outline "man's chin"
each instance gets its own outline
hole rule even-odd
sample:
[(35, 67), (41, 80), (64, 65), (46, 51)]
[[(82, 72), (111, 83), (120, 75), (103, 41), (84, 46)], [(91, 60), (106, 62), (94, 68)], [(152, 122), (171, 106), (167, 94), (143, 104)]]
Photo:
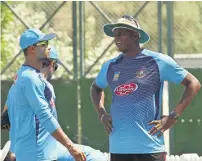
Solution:
[(125, 52), (126, 50), (122, 48), (118, 48), (119, 51), (121, 52)]
[(122, 48), (118, 48), (119, 51), (122, 52), (123, 52), (123, 49)]

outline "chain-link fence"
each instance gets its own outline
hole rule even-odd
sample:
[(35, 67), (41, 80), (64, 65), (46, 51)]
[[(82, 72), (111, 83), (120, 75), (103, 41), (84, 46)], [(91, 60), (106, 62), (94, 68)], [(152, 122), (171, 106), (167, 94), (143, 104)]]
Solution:
[[(3, 74), (2, 77), (4, 79), (9, 79), (13, 77), (16, 71), (23, 62), (24, 58), (23, 54), (20, 49), (19, 44), (19, 39), (22, 32), (27, 28), (39, 28), (45, 32), (53, 32), (57, 34), (57, 38), (51, 41), (50, 40), (50, 44), (55, 46), (60, 56), (61, 61), (65, 64), (65, 68), (60, 68), (58, 72), (54, 73), (56, 78), (61, 77), (71, 78), (71, 75), (73, 67), (72, 60), (73, 60), (72, 49), (72, 11), (71, 13), (72, 5), (70, 2), (59, 2), (56, 1), (52, 2), (1, 2), (3, 8), (9, 13), (12, 18), (12, 20), (8, 22), (6, 26), (3, 27), (1, 32), (3, 36), (2, 38), (5, 42), (5, 46), (1, 46), (6, 50), (2, 50), (2, 55), (10, 54), (6, 58), (7, 63), (12, 62), (6, 67), (4, 66), (2, 69)], [(5, 67), (6, 69), (8, 70), (4, 71)]]
[[(119, 52), (118, 54), (115, 44), (113, 42), (113, 38), (110, 38), (104, 35), (104, 33), (102, 29), (103, 25), (107, 23), (114, 22), (119, 18), (126, 14), (130, 15), (135, 17), (140, 24), (143, 29), (150, 34), (152, 41), (149, 42), (144, 46), (151, 49), (157, 51), (158, 47), (158, 38), (157, 9), (157, 3), (155, 2), (116, 2), (86, 2), (85, 7), (86, 11), (85, 18), (86, 40), (85, 38), (86, 44), (86, 68), (88, 73), (88, 69), (99, 56), (103, 55), (97, 63), (97, 65), (90, 71), (88, 76), (95, 76), (103, 62), (113, 57), (118, 56)], [(104, 52), (107, 48), (108, 50)], [(152, 21), (151, 19), (152, 16)]]
[[(125, 14), (131, 15), (135, 17), (145, 31), (149, 33), (151, 39), (144, 47), (152, 50), (157, 51), (159, 45), (162, 45), (162, 52), (166, 54), (168, 41), (167, 35), (168, 27), (167, 23), (172, 23), (167, 21), (167, 17), (166, 2), (163, 2), (161, 7), (162, 13), (159, 15), (158, 7), (158, 2), (90, 2), (82, 2), (84, 5), (83, 19), (84, 27), (80, 32), (84, 32), (84, 39), (82, 41), (77, 35), (77, 56), (79, 57), (80, 48), (78, 44), (83, 41), (84, 47), (81, 52), (84, 54), (84, 75), (88, 77), (94, 77), (102, 64), (107, 60), (119, 54), (118, 53), (112, 39), (104, 35), (102, 28), (104, 24), (117, 21), (115, 20)], [(20, 48), (18, 44), (20, 35), (25, 29), (33, 27), (42, 29), (45, 32), (54, 32), (57, 34), (57, 38), (49, 42), (55, 46), (59, 53), (60, 58), (64, 64), (64, 68), (60, 68), (55, 74), (55, 78), (73, 78), (72, 73), (74, 73), (73, 68), (73, 54), (72, 54), (74, 45), (73, 38), (73, 22), (77, 20), (77, 25), (74, 30), (77, 30), (79, 36), (79, 28), (81, 24), (78, 19), (73, 18), (72, 9), (72, 2), (59, 2), (56, 1), (52, 2), (2, 2), (2, 13), (10, 13), (3, 16), (8, 17), (9, 14), (12, 20), (7, 23), (2, 25), (2, 39), (3, 45), (2, 56), (6, 55), (6, 63), (9, 63), (15, 55), (19, 54), (13, 63), (4, 73), (4, 64), (2, 78), (9, 79), (13, 76), (17, 69), (23, 62), (23, 53), (19, 55)], [(173, 2), (173, 40), (173, 52), (176, 54), (180, 54), (201, 53), (202, 47), (200, 43), (202, 36), (202, 30), (201, 26), (202, 22), (202, 2)], [(77, 3), (77, 7), (75, 12), (77, 17), (79, 17), (79, 7)], [(159, 35), (161, 31), (162, 38), (161, 44), (159, 44)], [(162, 21), (160, 23), (158, 17), (161, 16)]]
[(202, 47), (201, 43), (202, 35), (202, 26), (201, 28), (202, 22), (202, 2), (174, 2), (173, 7), (173, 16), (174, 24), (173, 22), (174, 34), (174, 52), (177, 54), (185, 54), (202, 53)]
[(202, 2), (174, 2), (173, 5), (173, 36), (174, 48), (175, 58), (177, 62), (187, 68), (202, 68), (202, 47), (201, 43), (202, 35), (202, 26), (201, 28), (202, 22)]

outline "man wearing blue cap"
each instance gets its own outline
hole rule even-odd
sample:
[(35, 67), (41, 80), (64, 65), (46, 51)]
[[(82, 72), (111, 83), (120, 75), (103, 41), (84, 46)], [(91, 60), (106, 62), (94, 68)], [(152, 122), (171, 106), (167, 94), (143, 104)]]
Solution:
[(54, 106), (54, 102), (49, 102), (50, 95), (51, 93), (49, 88), (48, 88), (44, 78), (40, 73), (40, 69), (42, 66), (42, 62), (41, 60), (49, 58), (50, 50), (48, 46), (48, 41), (55, 37), (55, 34), (52, 33), (47, 35), (36, 29), (27, 29), (21, 36), (20, 41), (20, 45), (24, 53), (25, 57), (25, 62), (18, 71), (14, 83), (9, 91), (8, 98), (6, 104), (9, 108), (8, 107), (8, 111), (10, 122), (12, 128), (10, 133), (14, 134), (14, 146), (12, 150), (16, 155), (16, 159), (20, 161), (50, 161), (57, 160), (57, 150), (56, 152), (57, 141), (58, 141), (65, 146), (76, 161), (85, 161), (86, 159), (84, 153), (80, 149), (76, 147), (73, 143), (62, 130), (53, 111), (54, 108), (50, 108), (48, 104), (53, 103), (50, 105)]
[[(46, 83), (45, 94), (46, 99), (49, 103), (50, 110), (53, 116), (57, 119), (57, 114), (55, 104), (55, 99), (56, 99), (53, 86), (48, 82), (51, 78), (54, 72), (57, 70), (59, 61), (56, 50), (54, 47), (50, 46), (50, 51), (49, 58), (46, 58), (42, 59), (42, 67), (40, 70), (41, 73), (44, 78), (44, 82)], [(87, 161), (108, 161), (108, 154), (84, 145), (75, 144), (75, 146), (81, 149), (85, 153)], [(74, 158), (66, 148), (61, 143), (57, 142), (55, 150), (57, 153), (57, 161), (74, 161)], [(51, 146), (50, 145), (46, 143), (52, 140), (52, 136), (47, 134), (43, 126), (39, 126), (39, 131), (43, 131), (39, 134), (39, 138), (44, 138), (40, 140), (41, 144), (40, 146), (44, 149), (47, 149), (47, 146)], [(15, 142), (15, 133), (12, 126), (10, 128), (10, 139), (12, 143), (11, 146), (11, 151), (13, 151), (13, 149)], [(14, 153), (9, 153), (8, 158), (7, 156), (7, 161), (15, 161), (15, 158)], [(6, 119), (6, 120), (10, 120), (7, 114)], [(46, 155), (49, 155), (49, 152), (47, 152)], [(6, 125), (10, 123), (7, 121)], [(16, 116), (11, 116), (14, 117)]]
[[(53, 114), (57, 119), (57, 115), (55, 105), (55, 99), (56, 99), (53, 87), (48, 81), (50, 80), (53, 74), (57, 69), (60, 62), (58, 58), (58, 56), (57, 52), (55, 48), (51, 46), (50, 48), (51, 48), (49, 56), (49, 59), (43, 59), (42, 67), (40, 71), (44, 76), (47, 81), (45, 81), (49, 90), (50, 93), (48, 94), (46, 99), (49, 100), (50, 104), (49, 105), (53, 112)], [(108, 156), (107, 154), (88, 146), (77, 144), (75, 144), (75, 146), (81, 149), (85, 153), (86, 157), (86, 161), (108, 161)], [(58, 157), (57, 161), (74, 161), (74, 158), (69, 152), (62, 144), (58, 142), (57, 147), (57, 153)]]
[[(149, 35), (144, 31), (133, 17), (126, 15), (118, 19), (116, 23), (104, 25), (104, 33), (109, 36), (114, 38), (117, 47), (121, 53), (119, 56), (104, 63), (95, 81), (92, 83), (91, 94), (92, 101), (97, 110), (98, 116), (105, 129), (109, 135), (109, 141), (111, 157), (111, 161), (165, 161), (165, 149), (163, 137), (161, 135), (168, 129), (174, 125), (177, 119), (198, 92), (201, 86), (198, 80), (191, 74), (180, 66), (171, 58), (165, 55), (141, 48), (139, 43), (146, 43), (149, 39)], [(181, 99), (172, 112), (167, 116), (161, 118), (162, 94), (163, 82), (166, 81), (184, 85), (186, 88)], [(112, 93), (112, 102), (109, 115), (104, 109), (104, 90), (108, 85)]]

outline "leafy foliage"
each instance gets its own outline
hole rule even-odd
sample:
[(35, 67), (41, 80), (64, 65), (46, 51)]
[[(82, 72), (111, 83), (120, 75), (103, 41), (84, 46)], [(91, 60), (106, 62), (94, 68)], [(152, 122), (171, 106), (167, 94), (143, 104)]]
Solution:
[[(185, 54), (194, 53), (201, 53), (202, 49), (201, 41), (202, 37), (202, 30), (201, 26), (202, 22), (202, 2), (174, 2), (173, 15), (174, 26), (173, 31), (174, 37), (173, 41), (175, 54), (181, 53)], [(69, 70), (73, 71), (73, 45), (72, 22), (76, 20), (76, 19), (72, 19), (72, 2), (67, 2), (52, 18), (46, 25), (43, 31), (46, 32), (55, 32), (57, 35), (56, 39), (50, 41), (50, 44), (55, 46), (63, 63), (67, 66)], [(85, 69), (86, 71), (114, 39), (105, 36), (102, 30), (103, 25), (109, 22), (94, 8), (90, 2), (85, 2), (85, 27), (84, 25), (85, 33), (85, 50), (83, 51), (85, 54)], [(20, 35), (26, 28), (1, 1), (2, 6), (1, 13), (1, 22), (2, 26), (1, 35), (1, 68), (4, 68), (5, 66), (20, 50), (19, 43), (18, 45)], [(7, 2), (24, 22), (31, 28), (32, 27), (39, 28), (52, 14), (62, 2), (25, 2)], [(143, 46), (156, 52), (158, 48), (158, 19), (157, 2), (149, 2), (145, 8), (140, 12), (136, 19), (144, 30), (149, 33), (151, 40)], [(108, 17), (114, 22), (118, 18), (125, 14), (134, 15), (145, 2), (134, 2), (95, 2)], [(115, 45), (113, 44), (106, 53), (99, 61), (87, 76), (94, 77), (100, 68), (101, 65), (107, 60), (117, 55), (118, 53)], [(163, 53), (167, 53), (167, 21), (166, 2), (164, 2), (162, 8), (162, 16), (163, 24), (162, 28), (163, 34), (163, 38), (162, 42), (163, 48)], [(3, 76), (6, 79), (12, 77), (16, 70), (24, 61), (23, 55), (21, 55), (7, 71)], [(54, 74), (55, 78), (73, 78), (62, 67)], [(80, 53), (79, 44), (79, 18), (77, 18), (77, 23), (78, 26), (77, 31), (78, 36), (77, 38), (78, 42), (77, 46), (78, 58), (78, 62)]]
[[(7, 36), (8, 32), (7, 34), (6, 29), (8, 27), (10, 23), (13, 19), (14, 15), (11, 12), (5, 5), (5, 4), (1, 2), (1, 68), (2, 68), (6, 65), (7, 61), (7, 57), (8, 57), (12, 54), (9, 51), (8, 47), (7, 45), (9, 40)], [(9, 1), (8, 3), (10, 3)]]

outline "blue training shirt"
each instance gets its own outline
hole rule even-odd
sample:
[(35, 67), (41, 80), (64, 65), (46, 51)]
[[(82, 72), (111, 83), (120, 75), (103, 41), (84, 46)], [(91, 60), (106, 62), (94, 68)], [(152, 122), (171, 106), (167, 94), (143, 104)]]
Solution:
[(9, 92), (8, 99), (6, 103), (8, 107), (9, 118), (11, 123), (10, 136), (12, 146), (11, 149), (16, 155), (17, 160), (24, 161), (44, 161), (57, 160), (57, 141), (50, 134), (60, 127), (60, 126), (57, 120), (57, 115), (54, 100), (55, 98), (52, 86), (47, 82), (39, 72), (39, 71), (29, 66), (23, 65), (17, 73), (16, 79)]
[[(36, 127), (37, 143), (38, 150), (37, 151), (37, 160), (44, 161), (49, 161), (54, 159), (55, 157), (59, 161), (74, 161), (74, 158), (64, 146), (58, 142), (56, 143), (55, 139), (53, 138), (39, 122), (39, 121), (36, 117), (35, 119), (36, 123)], [(10, 131), (11, 148), (10, 151), (15, 153), (14, 149), (15, 145), (15, 136), (16, 134), (15, 129), (15, 125), (14, 123), (16, 119), (15, 110), (17, 110), (15, 103), (16, 99), (15, 98), (16, 93), (15, 92), (15, 82), (10, 89), (6, 103), (6, 106), (9, 107), (9, 118), (12, 124)], [(83, 150), (86, 156), (87, 160), (88, 161), (107, 161), (108, 159), (108, 154), (102, 152), (98, 150), (96, 150), (88, 146), (82, 145), (75, 145), (77, 146)], [(39, 74), (40, 78), (45, 82), (45, 87), (44, 91), (45, 97), (49, 105), (50, 109), (51, 112), (56, 119), (57, 119), (57, 114), (55, 106), (55, 100), (56, 98), (53, 87), (49, 82), (44, 79)], [(30, 161), (31, 159), (34, 161), (35, 157), (30, 159), (29, 156), (25, 156), (25, 160), (27, 157)], [(33, 157), (34, 153), (33, 155), (30, 157)]]
[(110, 113), (112, 117), (113, 130), (109, 137), (110, 147), (110, 153), (127, 154), (135, 154), (156, 153), (165, 151), (164, 141), (163, 136), (158, 139), (157, 135), (152, 136), (148, 133), (152, 126), (148, 126), (148, 122), (152, 120), (160, 119), (162, 102), (163, 81), (167, 81), (175, 83), (181, 83), (187, 74), (187, 71), (178, 65), (171, 57), (145, 49), (135, 57), (128, 57), (122, 53), (119, 56), (104, 63), (96, 79), (96, 85), (101, 88), (110, 87), (112, 94), (112, 102), (110, 110)]

